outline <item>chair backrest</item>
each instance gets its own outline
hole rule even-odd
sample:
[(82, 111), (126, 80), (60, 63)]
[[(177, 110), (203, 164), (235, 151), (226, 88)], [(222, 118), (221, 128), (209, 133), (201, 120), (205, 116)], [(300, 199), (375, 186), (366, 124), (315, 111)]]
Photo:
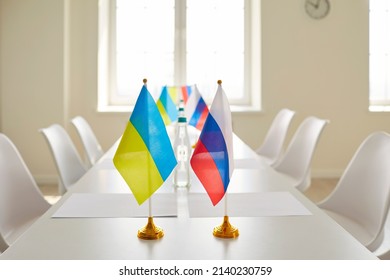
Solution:
[(104, 152), (94, 133), (92, 129), (88, 123), (82, 116), (77, 116), (71, 120), (71, 122), (75, 128), (80, 138), (84, 148), (87, 157), (88, 163), (91, 167), (93, 165), (100, 159)]
[(40, 216), (48, 210), (50, 205), (44, 198), (30, 172), (16, 147), (6, 135), (0, 133), (0, 238), (0, 251), (3, 251), (5, 245), (10, 245), (10, 238), (12, 235), (12, 240), (16, 239), (15, 235), (23, 233), (17, 230), (30, 221)]
[(283, 108), (285, 109), (281, 109), (275, 117), (260, 147), (256, 151), (259, 155), (263, 157), (266, 162), (271, 165), (275, 163), (279, 158), (281, 154), (283, 149), (283, 145), (287, 134), (288, 129), (295, 114), (295, 112), (289, 109)]
[(46, 128), (40, 130), (45, 137), (49, 146), (57, 168), (59, 174), (60, 180), (63, 186), (67, 191), (72, 184), (73, 184), (83, 176), (87, 170), (82, 161), (75, 146), (72, 141), (70, 137), (66, 131), (63, 127), (57, 124), (54, 124)]
[(367, 137), (358, 148), (345, 170), (332, 193), (323, 201), (317, 204), (319, 207), (333, 211), (351, 219), (365, 228), (372, 238), (365, 246), (372, 251), (378, 247), (383, 239), (383, 230), (390, 204), (390, 135), (384, 132), (374, 132)]
[(274, 169), (291, 177), (296, 181), (295, 187), (304, 192), (310, 185), (311, 180), (310, 167), (311, 161), (321, 133), (328, 121), (312, 116), (305, 118), (302, 122), (294, 134), (282, 158), (274, 165)]

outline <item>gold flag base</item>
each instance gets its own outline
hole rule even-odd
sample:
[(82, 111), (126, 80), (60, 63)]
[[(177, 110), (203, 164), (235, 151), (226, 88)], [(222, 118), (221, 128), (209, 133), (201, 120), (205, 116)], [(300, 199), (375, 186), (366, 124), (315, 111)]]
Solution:
[(137, 233), (138, 238), (146, 240), (154, 240), (162, 238), (164, 235), (164, 233), (162, 229), (156, 226), (155, 225), (153, 221), (153, 217), (148, 217), (148, 221), (147, 225), (142, 228), (143, 229), (138, 230), (138, 235)]
[(235, 227), (230, 224), (228, 216), (224, 216), (224, 218), (223, 223), (219, 226), (215, 227), (213, 231), (213, 235), (220, 238), (235, 238), (239, 236), (239, 230)]

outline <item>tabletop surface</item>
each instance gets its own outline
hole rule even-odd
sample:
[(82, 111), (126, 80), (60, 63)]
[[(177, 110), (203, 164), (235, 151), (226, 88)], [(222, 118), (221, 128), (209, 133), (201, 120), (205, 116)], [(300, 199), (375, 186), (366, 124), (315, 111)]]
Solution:
[(240, 235), (233, 239), (223, 239), (212, 236), (213, 228), (221, 224), (223, 217), (191, 217), (187, 206), (189, 195), (205, 193), (196, 176), (192, 173), (190, 189), (176, 190), (172, 185), (170, 176), (155, 195), (158, 204), (158, 195), (171, 194), (176, 197), (178, 214), (174, 216), (154, 217), (155, 224), (164, 230), (164, 237), (158, 240), (148, 241), (137, 238), (137, 231), (147, 223), (147, 217), (91, 217), (53, 218), (52, 215), (74, 195), (84, 193), (95, 194), (132, 194), (112, 163), (112, 159), (117, 143), (110, 149), (98, 163), (94, 166), (54, 205), (23, 234), (16, 242), (0, 255), (0, 259), (110, 259), (114, 260), (125, 259), (150, 260), (167, 259), (201, 260), (208, 259), (296, 259), (300, 260), (313, 259), (377, 259), (375, 256), (301, 193), (291, 186), (291, 179), (278, 173), (261, 161), (254, 151), (235, 136), (234, 147), (235, 169), (229, 186), (227, 199), (236, 194), (257, 194), (273, 192), (281, 192), (289, 194), (311, 214), (305, 215), (262, 215), (230, 217), (230, 222), (239, 229)]

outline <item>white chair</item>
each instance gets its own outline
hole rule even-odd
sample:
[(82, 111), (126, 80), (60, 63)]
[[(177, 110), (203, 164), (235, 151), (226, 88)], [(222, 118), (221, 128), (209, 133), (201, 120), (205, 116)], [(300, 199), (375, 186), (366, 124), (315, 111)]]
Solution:
[(278, 162), (273, 166), (276, 171), (285, 175), (290, 178), (292, 186), (293, 186), (303, 192), (310, 186), (311, 180), (311, 171), (310, 166), (313, 155), (322, 131), (329, 120), (320, 119), (316, 117), (311, 116), (304, 119), (294, 134), (284, 154)]
[(87, 159), (89, 166), (92, 166), (100, 159), (104, 152), (95, 135), (92, 129), (88, 123), (84, 118), (80, 116), (75, 116), (71, 121), (77, 132), (81, 140)]
[[(373, 253), (379, 258), (385, 260), (390, 260), (390, 216), (388, 213), (387, 215), (387, 219), (385, 223), (384, 229), (384, 233), (383, 240), (381, 244)], [(390, 212), (390, 208), (389, 206), (389, 210)]]
[(390, 197), (390, 134), (383, 132), (376, 132), (371, 134), (364, 140), (355, 153), (345, 170), (332, 193), (317, 205), (321, 208), (365, 246), (372, 251), (376, 250), (381, 244), (383, 240), (383, 233), (384, 226), (389, 209)]
[(44, 198), (30, 172), (16, 147), (6, 135), (0, 133), (0, 252), (4, 251), (10, 245), (38, 218), (49, 209), (51, 205)]
[(283, 108), (285, 109), (281, 109), (275, 117), (260, 147), (256, 151), (267, 164), (271, 165), (275, 163), (279, 158), (281, 154), (283, 149), (283, 145), (287, 134), (288, 129), (295, 114), (295, 112), (289, 109)]
[(57, 124), (54, 124), (46, 128), (40, 130), (46, 139), (51, 151), (59, 176), (60, 180), (59, 185), (59, 194), (63, 194), (77, 181), (84, 175), (87, 169), (84, 165), (82, 160), (79, 155), (77, 150), (70, 137), (66, 131), (63, 127)]

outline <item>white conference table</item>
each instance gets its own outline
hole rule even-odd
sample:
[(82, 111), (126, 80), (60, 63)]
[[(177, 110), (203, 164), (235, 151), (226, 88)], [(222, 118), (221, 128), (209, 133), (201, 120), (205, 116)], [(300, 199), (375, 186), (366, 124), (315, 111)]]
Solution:
[(312, 259), (333, 260), (378, 259), (374, 255), (297, 190), (289, 185), (289, 180), (261, 162), (253, 151), (235, 135), (234, 140), (234, 154), (236, 166), (228, 191), (228, 199), (235, 194), (261, 194), (276, 192), (289, 194), (310, 213), (310, 215), (242, 216), (230, 217), (230, 222), (239, 229), (240, 235), (234, 239), (222, 239), (214, 237), (212, 233), (213, 228), (222, 223), (222, 217), (190, 217), (186, 205), (181, 205), (183, 197), (188, 198), (193, 193), (204, 194), (203, 188), (192, 173), (192, 187), (188, 190), (175, 190), (172, 186), (172, 181), (170, 177), (153, 197), (153, 201), (158, 201), (155, 196), (167, 194), (178, 198), (177, 216), (154, 216), (155, 224), (163, 229), (165, 234), (162, 239), (150, 241), (137, 238), (137, 231), (147, 223), (147, 217), (117, 217), (103, 218), (93, 217), (53, 218), (52, 216), (73, 197), (78, 194), (124, 194), (131, 195), (129, 189), (114, 167), (111, 160), (116, 148), (115, 144), (97, 164), (88, 171), (63, 197), (58, 203), (53, 206), (24, 234), (0, 256), (0, 259), (53, 259), (80, 260), (84, 259), (95, 260), (103, 259), (120, 260), (128, 259), (143, 260), (168, 260), (247, 259), (288, 260), (292, 259), (303, 260)]

